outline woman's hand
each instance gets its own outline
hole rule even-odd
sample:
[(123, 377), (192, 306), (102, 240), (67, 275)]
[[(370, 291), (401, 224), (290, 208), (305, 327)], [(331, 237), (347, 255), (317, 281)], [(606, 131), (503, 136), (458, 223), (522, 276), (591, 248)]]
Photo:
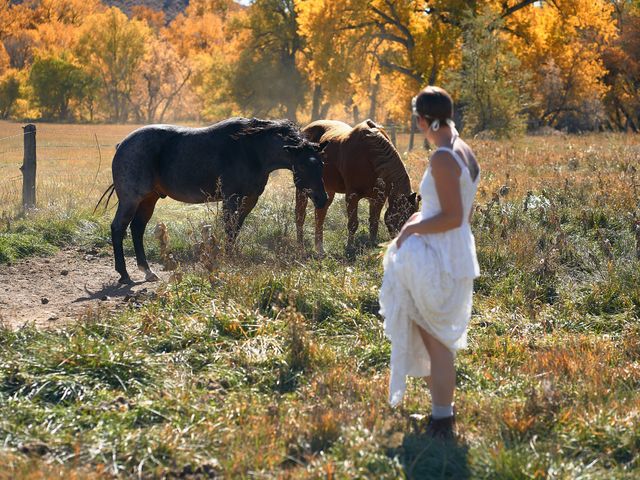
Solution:
[(407, 225), (415, 222), (416, 218), (422, 213), (419, 211), (414, 213), (413, 213), (406, 222), (405, 225)]
[(420, 212), (415, 212), (406, 222), (402, 228), (400, 232), (396, 238), (396, 244), (398, 249), (402, 244), (410, 235), (414, 233), (412, 230), (410, 234), (408, 231), (409, 227), (413, 226), (421, 221), (420, 217)]

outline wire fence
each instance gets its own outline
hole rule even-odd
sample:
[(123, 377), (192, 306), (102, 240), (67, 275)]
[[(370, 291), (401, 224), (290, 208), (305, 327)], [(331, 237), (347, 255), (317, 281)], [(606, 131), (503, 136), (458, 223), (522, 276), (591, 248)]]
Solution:
[[(45, 207), (59, 205), (72, 208), (93, 207), (102, 192), (111, 182), (111, 162), (116, 146), (129, 133), (137, 127), (133, 125), (104, 126), (42, 124), (37, 126), (36, 139), (37, 149), (36, 196), (36, 207)], [(22, 209), (22, 174), (20, 168), (23, 164), (24, 150), (24, 136), (28, 133), (22, 131), (22, 125), (8, 122), (0, 122), (0, 215), (14, 215)], [(408, 151), (410, 131), (404, 126), (388, 124), (383, 126), (394, 141), (398, 150), (402, 154)]]
[[(38, 208), (53, 206), (62, 206), (72, 208), (92, 208), (102, 192), (111, 181), (110, 167), (116, 145), (135, 127), (128, 126), (88, 128), (84, 126), (62, 125), (38, 125), (36, 140), (37, 144), (36, 203)], [(22, 184), (23, 178), (20, 168), (23, 164), (24, 150), (24, 135), (21, 125), (2, 122), (0, 126), (0, 214), (12, 216), (22, 209)]]

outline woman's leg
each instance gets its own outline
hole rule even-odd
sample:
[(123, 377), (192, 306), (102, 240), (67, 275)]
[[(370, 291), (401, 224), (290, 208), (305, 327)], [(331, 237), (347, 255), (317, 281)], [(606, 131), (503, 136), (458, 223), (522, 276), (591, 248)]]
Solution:
[(429, 354), (431, 361), (431, 371), (430, 380), (428, 383), (430, 390), (433, 404), (440, 406), (448, 406), (452, 404), (453, 400), (455, 385), (455, 378), (454, 355), (448, 348), (428, 333), (423, 328), (419, 327), (420, 334)]

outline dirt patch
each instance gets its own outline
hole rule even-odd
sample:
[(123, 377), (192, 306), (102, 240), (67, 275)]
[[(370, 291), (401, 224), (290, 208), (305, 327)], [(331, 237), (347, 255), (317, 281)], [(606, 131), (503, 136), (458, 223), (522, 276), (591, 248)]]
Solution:
[(127, 266), (130, 274), (135, 283), (131, 285), (121, 285), (117, 283), (118, 275), (114, 270), (112, 257), (108, 255), (100, 255), (96, 252), (73, 249), (67, 249), (47, 258), (30, 258), (11, 265), (0, 265), (0, 321), (11, 328), (20, 328), (28, 322), (42, 328), (59, 326), (72, 320), (76, 320), (90, 309), (101, 308), (115, 309), (123, 307), (129, 302), (154, 292), (170, 276), (158, 265), (151, 266), (161, 278), (161, 282), (145, 282), (143, 273), (138, 270), (133, 259), (127, 258)]

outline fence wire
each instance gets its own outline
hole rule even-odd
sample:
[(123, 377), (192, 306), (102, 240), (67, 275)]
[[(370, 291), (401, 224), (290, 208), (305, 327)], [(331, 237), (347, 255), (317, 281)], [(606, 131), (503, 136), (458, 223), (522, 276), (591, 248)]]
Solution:
[[(52, 131), (45, 128), (36, 131), (36, 155), (37, 159), (36, 178), (36, 202), (38, 207), (61, 206), (68, 208), (92, 208), (102, 192), (111, 182), (111, 161), (116, 145), (125, 135), (114, 133), (101, 134), (95, 131), (80, 132)], [(23, 139), (27, 131), (0, 137), (0, 213), (12, 215), (20, 211), (22, 202), (22, 175), (20, 169), (23, 162), (24, 150)]]
[[(45, 124), (37, 125), (36, 138), (37, 173), (36, 180), (36, 202), (39, 207), (54, 205), (81, 207), (94, 205), (102, 192), (111, 182), (110, 167), (116, 145), (128, 134), (129, 125), (120, 132), (113, 131), (113, 127), (66, 126)], [(24, 150), (24, 136), (32, 132), (22, 132), (22, 125), (9, 124), (16, 133), (4, 131), (0, 139), (0, 213), (7, 212), (15, 213), (20, 210), (22, 199), (22, 175), (20, 169), (23, 162)], [(396, 147), (401, 155), (405, 155), (409, 141), (409, 130), (398, 125), (387, 124), (383, 127), (395, 141)], [(137, 127), (131, 125), (129, 131)], [(86, 131), (73, 131), (79, 128)]]

